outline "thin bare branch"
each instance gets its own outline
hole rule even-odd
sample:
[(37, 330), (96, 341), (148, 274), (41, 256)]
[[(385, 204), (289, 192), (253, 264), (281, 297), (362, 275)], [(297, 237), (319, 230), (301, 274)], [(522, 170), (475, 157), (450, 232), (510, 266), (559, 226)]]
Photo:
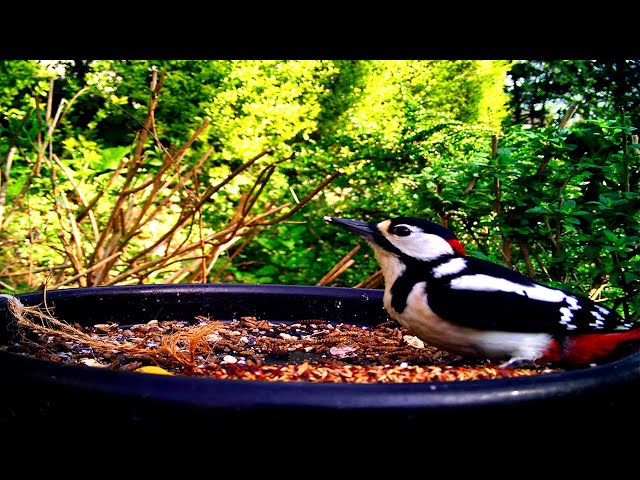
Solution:
[[(64, 191), (61, 190), (57, 192), (59, 197), (62, 201), (62, 209), (69, 223), (71, 231), (71, 238), (74, 242), (68, 245), (74, 250), (75, 265), (81, 268), (81, 260), (84, 256), (80, 232), (74, 217), (73, 212), (69, 204), (68, 199)], [(62, 224), (62, 215), (60, 215), (60, 219)], [(57, 201), (55, 205), (58, 205)]]
[(103, 264), (119, 257), (123, 252), (118, 252), (102, 260), (94, 265), (75, 275), (63, 281), (56, 284), (52, 284), (50, 288), (58, 288), (65, 285), (69, 284), (81, 278), (81, 277), (85, 277), (94, 270), (98, 268)]
[(475, 176), (474, 176), (467, 186), (465, 190), (465, 194), (470, 194), (471, 192), (475, 187), (478, 181), (479, 177)]
[(5, 160), (5, 168), (1, 170), (0, 179), (0, 226), (3, 222), (5, 209), (7, 188), (8, 188), (10, 176), (11, 167), (14, 155), (16, 150), (15, 146), (10, 146), (7, 154)]
[[(502, 213), (500, 185), (500, 179), (496, 176), (494, 176), (494, 207), (495, 211), (498, 216)], [(498, 136), (494, 134), (491, 137), (491, 142), (492, 160), (497, 156)]]
[(531, 259), (528, 246), (526, 242), (523, 237), (518, 237), (518, 244), (524, 259), (527, 272), (528, 276), (533, 279), (536, 277), (535, 272)]
[(65, 269), (72, 267), (72, 265), (67, 263), (62, 265), (56, 266), (51, 266), (35, 268), (30, 271), (26, 271), (12, 272), (4, 274), (0, 274), (0, 278), (8, 278), (28, 275), (30, 273), (37, 273), (54, 270)]
[(558, 129), (565, 129), (568, 123), (576, 111), (578, 107), (578, 104), (572, 104), (565, 113), (565, 114), (560, 122), (558, 126)]
[(245, 239), (234, 251), (225, 261), (221, 267), (216, 273), (210, 281), (213, 283), (217, 282), (221, 275), (225, 271), (236, 256), (240, 254), (243, 249), (248, 245), (253, 238), (257, 235), (258, 231), (257, 229), (252, 229)]
[(298, 211), (302, 208), (322, 190), (337, 177), (342, 174), (340, 172), (335, 172), (327, 178), (309, 194), (302, 200), (293, 208), (288, 212), (277, 218), (267, 221), (259, 223), (263, 226), (276, 224), (281, 222), (292, 215)]
[[(173, 186), (170, 191), (166, 193), (161, 201), (156, 204), (154, 209), (144, 218), (140, 218), (137, 224), (130, 228), (130, 232), (127, 236), (123, 238), (123, 242), (128, 242), (139, 228), (143, 225), (154, 219), (158, 214), (162, 212), (170, 201), (175, 192), (180, 189), (180, 182), (174, 182), (175, 178), (181, 174), (180, 170), (171, 177), (165, 181), (160, 190), (164, 192), (172, 182)], [(209, 157), (214, 150), (212, 146), (199, 160), (194, 167), (183, 176), (183, 181), (186, 181), (192, 177), (196, 178), (196, 172)], [(188, 207), (183, 204), (186, 209)]]
[(174, 283), (178, 283), (185, 277), (190, 274), (193, 270), (197, 269), (205, 258), (205, 256), (201, 256), (183, 260), (189, 262), (183, 267), (175, 272), (171, 275), (165, 279), (165, 282), (170, 284)]
[(352, 257), (359, 251), (361, 247), (360, 245), (357, 245), (346, 255), (326, 274), (320, 279), (316, 285), (321, 286), (327, 285), (334, 280), (350, 266), (354, 263)]
[[(181, 261), (180, 257), (200, 248), (201, 244), (199, 240), (188, 245), (182, 246), (174, 251), (168, 252), (162, 257), (136, 266), (120, 275), (109, 280), (106, 284), (115, 284), (131, 275), (136, 275), (143, 271), (148, 270), (144, 273), (145, 277), (155, 271), (166, 267), (169, 263), (166, 263), (168, 259), (177, 259), (171, 262)], [(272, 208), (248, 220), (242, 229), (238, 229), (236, 222), (231, 222), (226, 228), (217, 231), (204, 238), (205, 243), (209, 243), (218, 238), (223, 238), (221, 242), (214, 245), (216, 247), (227, 244), (230, 238), (230, 235), (233, 231), (235, 237), (240, 238), (252, 231), (252, 223), (257, 223), (263, 218), (272, 215), (289, 206), (288, 202), (287, 204)], [(195, 256), (188, 259), (200, 259), (204, 256)], [(172, 276), (167, 281), (176, 281), (176, 277)], [(212, 258), (211, 254), (203, 258)], [(129, 262), (133, 267), (133, 262)]]
[(376, 288), (384, 282), (384, 277), (381, 270), (377, 270), (376, 272), (361, 282), (357, 284), (354, 288)]
[[(65, 175), (73, 187), (75, 192), (83, 207), (86, 208), (87, 206), (87, 202), (85, 197), (77, 182), (74, 177), (73, 173), (62, 163), (56, 154), (53, 154), (52, 157), (53, 161), (55, 162)], [(95, 217), (92, 210), (88, 210), (88, 213), (92, 229), (94, 241), (98, 239), (99, 235), (99, 231)], [(77, 219), (74, 217), (74, 223), (77, 223)]]
[(47, 97), (47, 102), (45, 114), (45, 123), (50, 124), (51, 115), (52, 111), (53, 100), (54, 82), (54, 78), (51, 78), (49, 84), (49, 89)]
[[(152, 122), (153, 113), (157, 105), (157, 97), (164, 81), (165, 72), (163, 71), (159, 82), (157, 78), (157, 70), (152, 70), (151, 93), (148, 110), (144, 125), (138, 137), (133, 157), (128, 163), (127, 171), (122, 189), (115, 202), (112, 213), (103, 229), (92, 256), (89, 261), (90, 265), (94, 264), (96, 260), (98, 252), (102, 252), (105, 243), (113, 228), (118, 215), (122, 206), (126, 201), (129, 196), (123, 194), (129, 187), (143, 161), (144, 156), (142, 152), (149, 134), (149, 128)], [(99, 271), (98, 276), (102, 276)]]
[(164, 243), (173, 233), (184, 225), (204, 204), (209, 198), (236, 177), (246, 170), (258, 160), (267, 154), (271, 153), (271, 149), (266, 149), (239, 167), (226, 177), (220, 182), (214, 186), (210, 186), (201, 197), (200, 201), (195, 205), (183, 212), (180, 217), (168, 231), (163, 235), (152, 245), (143, 250), (134, 256), (131, 261), (137, 260)]
[(336, 271), (330, 277), (326, 278), (324, 282), (318, 285), (326, 285), (332, 282), (341, 274), (345, 271), (356, 262), (352, 259), (351, 259), (346, 262)]
[[(15, 213), (23, 208), (23, 200), (29, 190), (32, 181), (35, 176), (37, 176), (39, 168), (37, 164), (34, 164), (26, 179), (24, 184), (20, 191), (16, 196), (11, 203), (11, 208), (4, 218), (0, 226), (0, 230), (4, 230), (11, 220)], [(28, 157), (21, 151), (22, 155), (29, 161)]]
[(126, 165), (129, 159), (123, 158), (117, 168), (113, 172), (108, 181), (106, 186), (97, 193), (92, 200), (88, 202), (87, 206), (78, 211), (76, 217), (76, 221), (79, 222), (83, 221), (84, 216), (88, 215), (88, 212), (94, 209), (96, 204), (113, 185), (117, 179)]
[(150, 132), (150, 128), (153, 122), (154, 112), (157, 106), (157, 100), (164, 81), (166, 72), (162, 71), (160, 78), (158, 80), (157, 70), (153, 69), (152, 72), (150, 101), (149, 102), (148, 112), (142, 129), (141, 130), (136, 149), (134, 153), (134, 158), (138, 160), (142, 158), (142, 151)]
[[(147, 270), (160, 263), (166, 261), (166, 258), (157, 258), (142, 263), (133, 268), (127, 270), (121, 274), (108, 280), (103, 283), (104, 286), (116, 285), (125, 279), (136, 275), (140, 272)], [(163, 266), (160, 268), (164, 268), (168, 265), (184, 261), (193, 261), (202, 258), (201, 256), (194, 256), (196, 257), (180, 258), (174, 258), (174, 260)], [(151, 270), (144, 275), (148, 275), (156, 270)]]
[[(228, 239), (223, 243), (216, 245), (204, 259), (202, 260), (206, 262), (204, 276), (205, 280), (208, 274), (218, 260), (219, 256), (234, 245), (238, 241), (243, 237), (239, 235)], [(193, 264), (178, 277), (172, 277), (172, 281), (180, 281), (192, 272), (197, 274), (200, 272), (195, 272), (200, 265), (200, 262)]]

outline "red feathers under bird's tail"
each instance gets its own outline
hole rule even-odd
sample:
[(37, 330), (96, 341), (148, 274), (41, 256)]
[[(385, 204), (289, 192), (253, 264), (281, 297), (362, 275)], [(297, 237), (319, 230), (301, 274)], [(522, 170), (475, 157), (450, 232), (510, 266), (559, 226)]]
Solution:
[(551, 356), (568, 364), (575, 365), (587, 365), (604, 359), (614, 354), (619, 347), (628, 342), (640, 341), (640, 325), (630, 330), (624, 332), (579, 334), (568, 338)]

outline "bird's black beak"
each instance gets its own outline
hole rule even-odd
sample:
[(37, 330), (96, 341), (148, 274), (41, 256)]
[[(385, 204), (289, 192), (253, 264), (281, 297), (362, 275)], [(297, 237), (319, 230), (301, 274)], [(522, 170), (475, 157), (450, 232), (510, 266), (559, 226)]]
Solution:
[(367, 240), (372, 240), (374, 236), (379, 233), (375, 223), (370, 223), (339, 218), (336, 218), (325, 216), (324, 219), (327, 223), (334, 224), (346, 230), (357, 234)]

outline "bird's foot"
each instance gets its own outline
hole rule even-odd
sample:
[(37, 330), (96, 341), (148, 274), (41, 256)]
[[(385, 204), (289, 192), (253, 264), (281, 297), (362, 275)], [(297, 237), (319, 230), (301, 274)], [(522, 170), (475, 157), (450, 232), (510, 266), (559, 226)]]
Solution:
[(499, 368), (507, 368), (511, 369), (522, 368), (527, 368), (534, 369), (538, 367), (534, 360), (527, 358), (514, 357), (507, 361), (499, 365)]

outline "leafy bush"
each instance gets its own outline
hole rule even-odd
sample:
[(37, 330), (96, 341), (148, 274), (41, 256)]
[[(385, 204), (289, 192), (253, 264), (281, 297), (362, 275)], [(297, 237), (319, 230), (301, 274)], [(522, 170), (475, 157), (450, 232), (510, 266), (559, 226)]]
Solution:
[[(377, 265), (371, 253), (347, 233), (325, 226), (324, 214), (373, 221), (399, 215), (418, 215), (436, 220), (456, 231), (472, 254), (507, 264), (544, 282), (566, 286), (600, 300), (611, 299), (622, 312), (638, 311), (638, 171), (637, 140), (632, 140), (633, 130), (624, 121), (594, 118), (565, 127), (501, 127), (508, 113), (503, 83), (509, 61), (100, 61), (92, 62), (0, 62), (4, 75), (0, 77), (0, 157), (4, 162), (0, 187), (0, 232), (1, 286), (10, 292), (53, 286), (192, 281), (299, 284), (363, 285), (375, 277)], [(161, 91), (153, 86), (154, 74), (167, 69)], [(328, 280), (326, 274), (343, 259), (343, 269)]]
[(640, 305), (636, 295), (640, 290), (639, 238), (640, 234), (640, 163), (636, 144), (631, 143), (634, 129), (620, 120), (594, 120), (577, 122), (569, 128), (546, 127), (533, 129), (522, 126), (509, 127), (502, 138), (494, 137), (493, 149), (480, 149), (465, 159), (453, 155), (429, 162), (422, 172), (420, 212), (426, 217), (438, 219), (457, 233), (466, 242), (468, 253), (505, 264), (545, 283), (578, 291), (599, 300), (610, 300), (623, 314), (637, 318)]

